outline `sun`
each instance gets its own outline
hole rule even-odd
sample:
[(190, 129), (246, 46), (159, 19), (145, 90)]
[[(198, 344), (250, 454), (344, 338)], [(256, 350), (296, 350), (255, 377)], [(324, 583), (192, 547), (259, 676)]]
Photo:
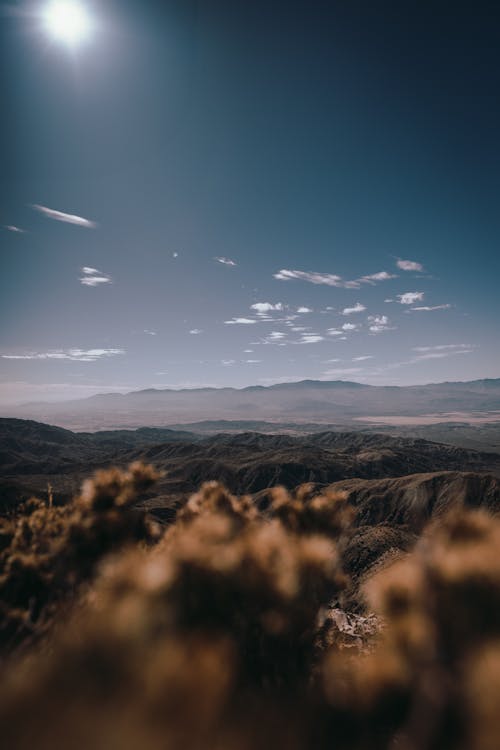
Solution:
[(85, 7), (75, 0), (53, 0), (46, 8), (44, 12), (44, 19), (47, 30), (53, 37), (69, 45), (74, 45), (84, 40), (88, 35), (92, 26), (91, 19), (89, 14)]

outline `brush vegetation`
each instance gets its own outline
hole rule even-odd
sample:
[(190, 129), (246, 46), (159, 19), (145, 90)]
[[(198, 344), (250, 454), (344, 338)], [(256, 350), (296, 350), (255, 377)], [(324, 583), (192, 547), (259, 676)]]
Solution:
[(162, 528), (136, 505), (158, 477), (153, 468), (135, 463), (126, 470), (102, 470), (84, 484), (81, 494), (64, 507), (33, 499), (0, 522), (0, 652), (4, 663), (0, 692), (0, 738), (8, 750), (88, 750), (171, 750), (302, 750), (388, 748), (407, 750), (495, 750), (500, 732), (500, 520), (481, 510), (455, 510), (427, 527), (420, 538), (370, 577), (353, 608), (353, 582), (347, 574), (355, 533), (352, 508), (342, 492), (315, 493), (307, 484), (294, 492), (272, 489), (258, 502), (232, 494), (216, 482), (207, 483), (179, 509), (175, 523)]

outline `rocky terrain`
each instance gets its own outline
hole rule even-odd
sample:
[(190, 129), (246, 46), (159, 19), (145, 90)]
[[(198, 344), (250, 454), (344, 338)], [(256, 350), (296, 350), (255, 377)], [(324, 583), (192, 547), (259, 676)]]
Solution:
[(254, 495), (258, 499), (267, 489), (280, 485), (292, 490), (303, 483), (312, 483), (319, 489), (332, 485), (348, 492), (358, 509), (359, 523), (409, 525), (415, 533), (431, 515), (447, 505), (447, 497), (472, 507), (477, 497), (494, 504), (500, 485), (500, 454), (469, 450), (416, 438), (400, 438), (385, 434), (353, 432), (320, 432), (300, 436), (255, 433), (200, 435), (190, 432), (151, 428), (93, 433), (79, 433), (31, 421), (2, 419), (0, 423), (0, 507), (7, 508), (34, 493), (45, 498), (50, 493), (55, 502), (64, 502), (79, 491), (82, 480), (95, 469), (113, 465), (124, 466), (138, 460), (153, 464), (162, 474), (153, 495), (144, 502), (160, 518), (170, 518), (176, 508), (189, 493), (196, 491), (203, 481), (222, 481), (231, 492)]

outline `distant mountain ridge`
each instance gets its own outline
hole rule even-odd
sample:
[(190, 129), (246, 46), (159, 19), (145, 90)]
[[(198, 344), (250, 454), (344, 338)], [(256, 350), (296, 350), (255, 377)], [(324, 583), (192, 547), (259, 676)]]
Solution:
[(3, 416), (29, 418), (79, 430), (97, 430), (131, 428), (144, 426), (157, 427), (208, 420), (263, 420), (280, 422), (353, 423), (367, 418), (394, 417), (401, 419), (425, 415), (444, 415), (445, 420), (466, 421), (472, 416), (491, 415), (500, 421), (500, 378), (410, 386), (376, 386), (344, 381), (323, 381), (307, 380), (264, 386), (252, 386), (244, 388), (148, 389), (123, 394), (119, 393), (100, 394), (83, 399), (65, 402), (31, 404), (3, 410)]

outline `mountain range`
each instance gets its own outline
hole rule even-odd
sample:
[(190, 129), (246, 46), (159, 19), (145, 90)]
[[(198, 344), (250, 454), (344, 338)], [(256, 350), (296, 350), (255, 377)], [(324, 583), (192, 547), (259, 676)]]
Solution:
[(402, 424), (419, 422), (470, 422), (476, 420), (500, 420), (500, 379), (485, 379), (467, 382), (451, 382), (414, 386), (375, 386), (345, 381), (320, 381), (310, 380), (266, 386), (252, 386), (245, 388), (149, 389), (122, 394), (116, 393), (99, 394), (85, 399), (54, 403), (34, 403), (3, 409), (3, 416), (28, 418), (78, 430), (136, 428), (144, 425), (165, 427), (172, 424), (206, 420), (265, 420), (279, 422), (303, 422), (349, 424), (384, 422)]

